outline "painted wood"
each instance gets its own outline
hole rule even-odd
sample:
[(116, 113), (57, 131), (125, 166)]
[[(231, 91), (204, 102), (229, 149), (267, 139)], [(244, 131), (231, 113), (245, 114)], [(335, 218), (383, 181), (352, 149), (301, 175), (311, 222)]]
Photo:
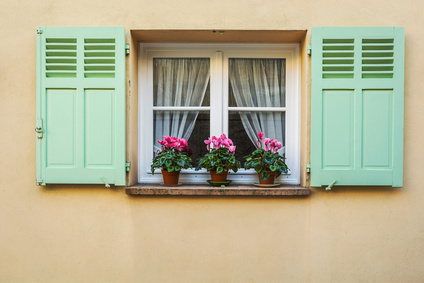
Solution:
[(312, 87), (311, 110), (311, 186), (329, 185), (335, 181), (335, 185), (381, 185), (398, 187), (402, 186), (403, 174), (403, 139), (404, 61), (404, 29), (396, 27), (318, 27), (312, 29)]
[(40, 27), (41, 33), (37, 37), (37, 119), (43, 120), (43, 138), (37, 138), (37, 182), (43, 185), (51, 183), (94, 184), (108, 183), (122, 186), (126, 185), (125, 152), (125, 32), (123, 27)]

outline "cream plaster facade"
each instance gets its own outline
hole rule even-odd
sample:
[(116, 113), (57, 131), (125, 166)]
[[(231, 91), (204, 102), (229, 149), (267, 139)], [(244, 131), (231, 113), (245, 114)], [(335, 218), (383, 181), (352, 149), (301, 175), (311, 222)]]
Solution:
[[(422, 122), (424, 62), (423, 2), (410, 0), (338, 1), (321, 0), (291, 1), (262, 0), (176, 1), (113, 1), (83, 0), (65, 1), (23, 1), (1, 0), (0, 5), (0, 29), (2, 37), (0, 48), (0, 124), (1, 137), (0, 188), (0, 282), (424, 282), (424, 192), (421, 179), (424, 168), (423, 126)], [(35, 186), (35, 150), (36, 26), (124, 26), (132, 54), (127, 59), (127, 75), (133, 84), (127, 89), (127, 156), (135, 165), (137, 148), (137, 51), (138, 30), (308, 30), (301, 43), (301, 168), (309, 161), (310, 111), (310, 60), (305, 49), (311, 38), (310, 29), (314, 26), (404, 26), (406, 35), (405, 71), (404, 188), (335, 188), (330, 192), (313, 187), (310, 197), (294, 198), (178, 197), (129, 197), (121, 187), (107, 189), (103, 186), (52, 185), (45, 187)], [(136, 179), (136, 165), (130, 171), (129, 183)], [(301, 184), (308, 185), (308, 176), (303, 169)]]

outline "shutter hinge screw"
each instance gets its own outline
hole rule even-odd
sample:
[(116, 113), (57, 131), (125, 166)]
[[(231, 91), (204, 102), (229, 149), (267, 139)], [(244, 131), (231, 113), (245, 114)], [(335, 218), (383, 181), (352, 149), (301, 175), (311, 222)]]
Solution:
[(37, 28), (37, 35), (41, 35), (43, 32), (44, 31), (40, 28)]
[(306, 168), (306, 172), (309, 173), (311, 172), (311, 164), (309, 163), (307, 163)]

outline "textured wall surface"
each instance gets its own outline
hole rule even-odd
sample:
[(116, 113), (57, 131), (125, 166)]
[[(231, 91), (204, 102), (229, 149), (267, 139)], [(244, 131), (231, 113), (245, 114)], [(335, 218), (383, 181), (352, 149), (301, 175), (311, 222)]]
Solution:
[[(125, 1), (62, 1), (23, 1), (1, 0), (0, 5), (0, 30), (2, 37), (0, 47), (0, 154), (0, 282), (416, 282), (424, 280), (424, 216), (422, 212), (424, 192), (420, 177), (424, 169), (422, 159), (424, 155), (422, 122), (424, 65), (423, 2), (406, 0), (346, 1), (315, 0), (299, 1), (276, 0), (164, 1), (131, 0)], [(54, 185), (39, 188), (35, 184), (35, 156), (36, 26), (113, 26), (125, 26), (129, 43), (131, 29), (171, 29), (274, 30), (309, 29), (313, 26), (404, 26), (406, 33), (405, 78), (404, 187), (399, 189), (383, 188), (335, 188), (330, 192), (314, 188), (310, 197), (277, 199), (252, 198), (128, 197), (122, 188), (107, 189), (103, 186), (84, 186)], [(303, 46), (311, 40), (309, 31), (302, 47), (302, 129), (302, 163), (309, 160), (310, 61)], [(129, 151), (136, 152), (136, 114), (130, 110), (130, 127)], [(135, 69), (128, 66), (128, 77), (136, 78)], [(136, 100), (136, 93), (131, 93), (130, 101)], [(127, 61), (136, 62), (133, 54)]]

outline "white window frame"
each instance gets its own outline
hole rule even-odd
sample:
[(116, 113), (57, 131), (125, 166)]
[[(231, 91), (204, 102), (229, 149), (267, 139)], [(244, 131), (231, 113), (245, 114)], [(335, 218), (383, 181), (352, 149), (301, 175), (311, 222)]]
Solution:
[[(286, 136), (285, 146), (286, 162), (290, 170), (287, 174), (283, 174), (275, 181), (282, 184), (295, 185), (300, 184), (300, 49), (298, 44), (182, 44), (160, 43), (141, 43), (138, 57), (139, 103), (139, 163), (138, 182), (143, 183), (162, 183), (162, 177), (159, 170), (155, 170), (155, 175), (151, 174), (150, 167), (153, 157), (153, 58), (210, 58), (211, 73), (210, 84), (210, 107), (179, 107), (178, 110), (209, 110), (211, 118), (210, 135), (218, 136), (223, 133), (228, 134), (228, 111), (234, 110), (241, 111), (250, 109), (228, 107), (228, 58), (286, 58), (286, 107), (263, 108), (256, 107), (255, 111), (261, 110), (272, 111), (283, 110), (286, 114)], [(181, 171), (180, 182), (185, 183), (203, 183), (210, 179), (209, 173), (205, 170), (197, 171), (190, 169)], [(245, 184), (257, 182), (257, 173), (253, 170), (246, 170), (242, 168), (236, 173), (230, 173), (228, 179), (239, 184)], [(165, 107), (155, 107), (155, 109), (165, 110)]]

